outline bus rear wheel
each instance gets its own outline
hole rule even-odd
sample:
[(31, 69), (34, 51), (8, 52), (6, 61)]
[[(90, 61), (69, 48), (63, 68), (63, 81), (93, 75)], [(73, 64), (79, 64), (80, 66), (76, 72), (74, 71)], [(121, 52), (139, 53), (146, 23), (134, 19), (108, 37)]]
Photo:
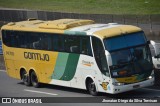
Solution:
[(31, 82), (30, 84), (30, 80), (29, 76), (28, 76), (26, 71), (24, 69), (21, 74), (21, 78), (23, 82), (26, 86), (30, 86)]
[(33, 71), (32, 71), (30, 76), (31, 78), (31, 85), (32, 83), (33, 87), (37, 88), (41, 85), (40, 84), (38, 80), (38, 78), (35, 72)]
[(97, 90), (96, 89), (95, 82), (94, 81), (90, 79), (91, 80), (88, 80), (87, 84), (87, 88), (90, 94), (94, 96), (97, 96), (98, 94)]

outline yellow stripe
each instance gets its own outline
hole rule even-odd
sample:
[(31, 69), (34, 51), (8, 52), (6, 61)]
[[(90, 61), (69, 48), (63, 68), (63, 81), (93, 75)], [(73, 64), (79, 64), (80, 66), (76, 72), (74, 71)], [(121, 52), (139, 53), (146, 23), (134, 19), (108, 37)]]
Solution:
[(119, 26), (105, 29), (100, 30), (95, 32), (94, 35), (96, 35), (102, 38), (103, 40), (103, 38), (107, 38), (117, 36), (124, 34), (136, 32), (141, 31), (141, 29), (137, 27), (129, 25), (121, 25), (123, 26)]

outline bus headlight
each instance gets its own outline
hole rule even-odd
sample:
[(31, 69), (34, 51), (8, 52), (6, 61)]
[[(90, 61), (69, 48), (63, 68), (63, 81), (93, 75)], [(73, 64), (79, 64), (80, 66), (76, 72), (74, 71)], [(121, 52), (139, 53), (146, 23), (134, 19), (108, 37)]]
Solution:
[(152, 79), (154, 76), (154, 74), (150, 76), (149, 75), (148, 79)]
[(152, 79), (154, 77), (150, 76), (149, 75), (148, 79)]
[(116, 86), (120, 86), (124, 85), (124, 83), (116, 82), (112, 84)]

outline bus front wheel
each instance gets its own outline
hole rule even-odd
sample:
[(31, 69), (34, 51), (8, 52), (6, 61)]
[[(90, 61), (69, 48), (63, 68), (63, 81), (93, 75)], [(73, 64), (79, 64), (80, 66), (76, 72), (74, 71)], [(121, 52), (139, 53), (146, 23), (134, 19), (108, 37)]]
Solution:
[(30, 78), (31, 76), (31, 82), (33, 86), (33, 87), (37, 88), (41, 85), (40, 84), (38, 80), (38, 78), (35, 72), (33, 71), (32, 70), (31, 74)]
[(28, 76), (26, 71), (24, 69), (21, 74), (21, 78), (23, 82), (26, 86), (30, 86), (31, 82), (30, 84), (30, 80), (29, 76)]
[(98, 93), (96, 89), (96, 86), (94, 81), (90, 79), (89, 81), (88, 79), (87, 86), (88, 90), (90, 94), (94, 96), (98, 95)]

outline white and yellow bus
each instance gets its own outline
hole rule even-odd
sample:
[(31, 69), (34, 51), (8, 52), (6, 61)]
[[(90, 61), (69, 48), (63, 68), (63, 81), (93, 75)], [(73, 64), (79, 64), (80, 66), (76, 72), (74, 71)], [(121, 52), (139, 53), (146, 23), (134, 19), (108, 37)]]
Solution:
[(147, 40), (143, 31), (139, 28), (134, 26), (128, 25), (123, 25), (114, 23), (104, 24), (96, 24), (93, 20), (73, 19), (62, 19), (50, 21), (46, 21), (30, 19), (26, 21), (8, 23), (1, 28), (2, 33), (3, 47), (3, 51), (6, 68), (8, 75), (13, 78), (22, 79), (25, 85), (31, 85), (38, 88), (41, 83), (44, 83), (89, 90), (88, 91), (93, 95), (97, 95), (98, 92), (101, 92), (115, 94), (153, 85), (154, 83), (154, 75), (152, 59), (148, 41)]

